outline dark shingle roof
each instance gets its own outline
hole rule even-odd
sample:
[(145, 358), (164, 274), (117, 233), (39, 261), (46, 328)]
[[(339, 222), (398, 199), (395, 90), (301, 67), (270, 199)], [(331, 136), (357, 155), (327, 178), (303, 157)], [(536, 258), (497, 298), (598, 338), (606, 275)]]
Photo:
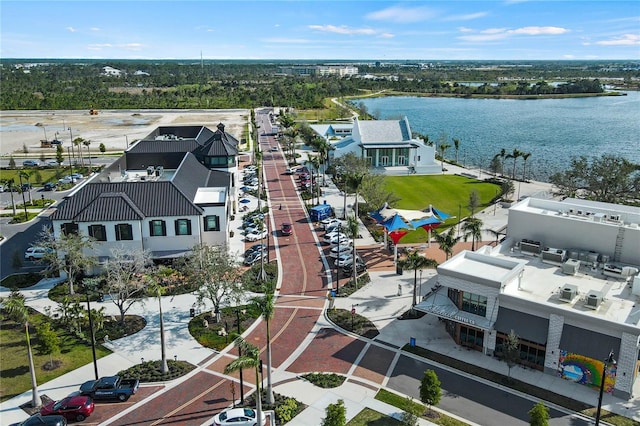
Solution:
[(99, 194), (95, 200), (83, 209), (78, 212), (73, 219), (80, 222), (96, 220), (95, 218), (100, 218), (101, 221), (129, 221), (140, 220), (144, 218), (144, 214), (140, 210), (124, 192), (117, 193), (111, 192)]

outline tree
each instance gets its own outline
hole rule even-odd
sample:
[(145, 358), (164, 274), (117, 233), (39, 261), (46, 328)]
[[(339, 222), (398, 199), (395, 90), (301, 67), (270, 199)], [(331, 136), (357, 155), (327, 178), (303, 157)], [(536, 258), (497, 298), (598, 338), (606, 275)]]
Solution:
[(500, 152), (495, 156), (498, 157), (499, 157), (501, 161), (501, 173), (504, 174), (504, 162), (506, 155), (507, 157), (506, 149), (502, 148)]
[[(317, 195), (318, 201), (318, 205), (320, 202), (320, 198), (318, 182), (318, 178), (320, 167), (320, 160), (319, 156), (309, 156), (309, 162), (312, 166), (311, 175), (311, 192), (312, 196), (311, 199), (313, 204), (314, 194)], [(315, 178), (314, 175), (314, 170), (315, 172)]]
[(465, 243), (470, 236), (472, 239), (472, 246), (471, 250), (475, 252), (476, 241), (481, 241), (482, 237), (482, 229), (483, 221), (477, 218), (473, 217), (469, 218), (463, 223), (462, 228)]
[(500, 187), (501, 191), (501, 196), (506, 200), (510, 200), (510, 195), (512, 195), (515, 189), (515, 187), (512, 180), (505, 180), (501, 183)]
[(506, 155), (507, 160), (508, 159), (512, 158), (513, 160), (513, 164), (512, 179), (515, 179), (515, 175), (517, 159), (518, 158), (523, 154), (519, 150), (514, 148), (513, 152), (510, 154)]
[(335, 403), (327, 405), (325, 412), (326, 416), (322, 422), (322, 426), (342, 426), (346, 425), (346, 408), (342, 399), (340, 399)]
[(272, 362), (271, 345), (270, 324), (275, 312), (275, 298), (271, 286), (263, 285), (264, 296), (253, 298), (253, 303), (260, 314), (266, 325), (266, 335), (267, 371), (267, 385), (266, 402), (271, 405), (274, 404), (274, 399), (271, 376)]
[(56, 332), (51, 329), (51, 325), (48, 321), (44, 321), (35, 327), (38, 336), (39, 350), (42, 354), (50, 355), (49, 368), (54, 369), (53, 355), (59, 353), (60, 349), (60, 340)]
[(523, 152), (522, 151), (521, 156), (523, 160), (523, 168), (522, 181), (526, 182), (526, 166), (528, 158), (532, 155), (530, 152)]
[(16, 164), (15, 160), (13, 156), (10, 156), (8, 165), (9, 167), (9, 169), (14, 169), (16, 168)]
[(589, 159), (585, 156), (573, 158), (569, 168), (563, 172), (555, 173), (549, 178), (555, 188), (554, 194), (566, 197), (574, 197), (610, 203), (623, 204), (632, 204), (640, 198), (640, 164), (635, 164), (620, 156), (606, 154), (600, 157), (593, 157)]
[(529, 422), (530, 426), (548, 426), (550, 417), (548, 408), (544, 404), (542, 401), (538, 401), (532, 408), (528, 413), (530, 417), (530, 421)]
[(434, 259), (427, 258), (422, 255), (417, 251), (411, 251), (406, 257), (402, 259), (398, 262), (399, 266), (405, 269), (414, 271), (413, 301), (412, 306), (415, 306), (417, 303), (417, 279), (418, 271), (427, 268), (435, 268), (438, 264)]
[(17, 291), (12, 291), (8, 297), (0, 300), (0, 302), (7, 316), (12, 320), (18, 323), (24, 327), (27, 348), (27, 352), (32, 389), (32, 407), (37, 407), (41, 405), (41, 401), (38, 393), (32, 349), (31, 344), (31, 340), (29, 330), (29, 312), (27, 307), (25, 304), (25, 299), (23, 295)]
[[(19, 177), (21, 178), (21, 183), (23, 178), (24, 179), (25, 179), (30, 188), (30, 179), (33, 173), (25, 170), (22, 170), (18, 172)], [(22, 187), (20, 188), (22, 192), (26, 192), (28, 193), (29, 199), (30, 204), (33, 205), (33, 203), (31, 197), (31, 191), (27, 190), (28, 191), (25, 191)]]
[(413, 398), (407, 397), (405, 399), (405, 411), (402, 412), (401, 419), (401, 424), (405, 426), (414, 426), (418, 425), (418, 420), (423, 413), (424, 412), (424, 408), (421, 404), (414, 401)]
[(104, 155), (106, 151), (106, 145), (105, 147), (104, 143), (100, 143), (99, 147), (99, 151), (100, 151), (102, 156), (104, 156)]
[(130, 250), (118, 248), (111, 249), (111, 255), (104, 264), (106, 284), (104, 288), (111, 297), (112, 302), (116, 305), (120, 313), (119, 323), (124, 324), (126, 312), (136, 303), (139, 302), (146, 296), (146, 292), (149, 282), (146, 278), (151, 262), (148, 252), (139, 250)]
[(192, 253), (187, 259), (187, 266), (186, 270), (190, 272), (188, 278), (197, 289), (196, 294), (199, 302), (205, 299), (210, 300), (213, 305), (213, 311), (216, 315), (216, 321), (220, 320), (220, 309), (222, 302), (226, 299), (239, 300), (243, 293), (241, 282), (242, 271), (237, 262), (235, 257), (230, 254), (226, 246), (222, 245), (209, 245), (203, 244), (195, 247)]
[(90, 147), (91, 141), (89, 140), (83, 140), (82, 143), (87, 149), (88, 155), (87, 155), (89, 163), (89, 168), (91, 168), (91, 160)]
[(160, 333), (161, 353), (161, 366), (160, 368), (162, 373), (166, 373), (169, 371), (166, 354), (165, 336), (164, 329), (164, 320), (162, 306), (162, 296), (166, 293), (166, 288), (160, 284), (153, 274), (146, 275), (148, 291), (157, 297), (159, 310)]
[(83, 274), (95, 265), (96, 259), (92, 256), (87, 256), (84, 252), (93, 248), (93, 241), (89, 238), (75, 232), (62, 232), (57, 239), (53, 233), (46, 228), (42, 233), (39, 245), (51, 250), (44, 254), (42, 261), (48, 265), (49, 271), (54, 270), (58, 270), (66, 275), (69, 286), (69, 295), (75, 294), (75, 283)]
[(63, 163), (64, 159), (64, 152), (63, 148), (61, 144), (58, 144), (56, 148), (56, 162), (60, 165)]
[(499, 174), (503, 173), (502, 163), (498, 154), (492, 158), (492, 159), (489, 165), (489, 171), (495, 175), (493, 176), (497, 176)]
[(444, 164), (445, 156), (447, 149), (451, 147), (451, 145), (445, 142), (446, 143), (441, 143), (438, 147), (441, 153), (441, 165), (442, 171), (444, 174), (445, 169), (444, 168)]
[(504, 358), (508, 366), (508, 378), (510, 378), (510, 374), (512, 367), (516, 365), (520, 355), (519, 342), (519, 338), (517, 334), (512, 329), (506, 337), (503, 342), (503, 352)]
[(249, 343), (240, 336), (238, 336), (234, 341), (234, 346), (238, 348), (242, 355), (227, 365), (224, 370), (225, 375), (242, 369), (253, 368), (255, 369), (255, 374), (256, 392), (255, 396), (256, 404), (256, 424), (261, 425), (262, 423), (262, 408), (260, 386), (259, 375), (259, 371), (261, 363), (260, 358), (260, 349)]
[(434, 370), (429, 369), (429, 370), (424, 371), (423, 377), (419, 388), (420, 398), (421, 401), (426, 404), (430, 407), (438, 404), (441, 398), (441, 383)]
[(440, 233), (436, 233), (434, 237), (440, 248), (445, 254), (447, 261), (453, 253), (455, 245), (459, 242), (460, 238), (455, 236), (455, 227), (451, 227), (448, 231)]
[(473, 217), (475, 213), (475, 211), (480, 205), (480, 197), (478, 191), (474, 188), (469, 194), (468, 205), (467, 205), (471, 212), (471, 216)]
[(456, 155), (456, 164), (458, 164), (459, 160), (458, 162), (459, 156), (458, 157), (459, 152), (460, 140), (454, 137), (453, 142)]
[(84, 139), (79, 137), (77, 137), (72, 141), (74, 146), (77, 148), (78, 153), (80, 160), (82, 166), (84, 167), (84, 163), (83, 156), (82, 152), (81, 145), (84, 141)]
[(14, 178), (9, 178), (2, 181), (5, 188), (5, 191), (9, 191), (10, 193), (11, 201), (12, 205), (13, 215), (14, 216), (17, 214), (14, 196), (14, 192), (16, 189)]

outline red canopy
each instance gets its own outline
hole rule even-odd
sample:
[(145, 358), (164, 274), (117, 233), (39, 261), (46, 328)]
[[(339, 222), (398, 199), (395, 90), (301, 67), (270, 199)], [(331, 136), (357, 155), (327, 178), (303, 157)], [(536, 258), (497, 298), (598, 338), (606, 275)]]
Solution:
[(395, 245), (397, 245), (399, 241), (402, 237), (408, 233), (408, 231), (404, 230), (395, 230), (397, 231), (393, 231), (389, 232), (389, 237), (391, 238)]

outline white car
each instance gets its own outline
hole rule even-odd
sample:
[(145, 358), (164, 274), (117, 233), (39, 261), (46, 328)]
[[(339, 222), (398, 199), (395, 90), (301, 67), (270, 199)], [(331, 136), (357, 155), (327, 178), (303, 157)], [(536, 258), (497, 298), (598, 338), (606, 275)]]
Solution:
[(346, 245), (342, 245), (339, 247), (335, 247), (331, 249), (330, 253), (330, 257), (336, 258), (342, 255), (350, 255), (353, 250), (352, 246)]
[(329, 243), (332, 247), (343, 246), (347, 246), (352, 245), (352, 240), (344, 235), (340, 235), (335, 237), (329, 241)]
[(278, 151), (278, 147), (276, 146), (271, 146), (270, 151), (274, 152), (277, 151)]
[[(232, 409), (226, 410), (214, 416), (212, 426), (253, 426), (257, 424), (257, 415), (256, 411), (250, 408), (234, 408)], [(262, 418), (261, 425), (264, 426), (266, 423), (266, 416), (264, 412), (262, 412)]]
[(323, 238), (324, 242), (329, 242), (333, 239), (339, 236), (346, 238), (346, 234), (342, 233), (336, 231), (334, 232), (326, 233)]
[(41, 247), (29, 247), (25, 252), (24, 256), (25, 260), (33, 261), (36, 260), (42, 259), (47, 253), (51, 253), (53, 250), (49, 248)]
[(334, 218), (329, 218), (322, 220), (321, 223), (322, 228), (326, 230), (326, 229), (334, 227), (335, 227), (339, 225), (345, 226), (344, 225), (341, 220)]
[(248, 241), (256, 241), (261, 240), (267, 237), (269, 231), (265, 230), (259, 231), (260, 230), (256, 230), (250, 233), (249, 233), (245, 236), (245, 240)]
[(292, 175), (296, 173), (296, 168), (288, 168), (285, 172), (285, 174)]
[(45, 161), (45, 165), (49, 166), (53, 166), (56, 167), (62, 164), (60, 163), (58, 163), (58, 161), (54, 159), (49, 159)]
[[(343, 267), (347, 265), (351, 265), (353, 261), (353, 254), (349, 253), (350, 254), (344, 254), (338, 257), (334, 263), (335, 265), (339, 267)], [(360, 257), (361, 256), (356, 256), (357, 262), (358, 263), (364, 263)]]

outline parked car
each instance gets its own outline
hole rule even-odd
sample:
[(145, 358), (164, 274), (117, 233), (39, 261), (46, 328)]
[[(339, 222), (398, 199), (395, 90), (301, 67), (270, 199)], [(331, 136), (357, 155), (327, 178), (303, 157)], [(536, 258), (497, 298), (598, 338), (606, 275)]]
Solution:
[(82, 174), (78, 173), (74, 173), (70, 175), (73, 179), (78, 180), (82, 179), (84, 176)]
[(64, 143), (61, 140), (55, 139), (49, 142), (53, 145), (60, 145)]
[[(351, 264), (353, 261), (353, 255), (352, 253), (348, 253), (346, 254), (342, 254), (338, 257), (334, 263), (336, 266), (340, 267), (344, 267)], [(356, 262), (359, 264), (364, 265), (364, 262), (360, 256), (356, 256)]]
[(326, 230), (329, 228), (339, 225), (344, 225), (342, 221), (336, 218), (325, 218), (327, 219), (323, 219), (320, 223), (322, 228)]
[(120, 401), (126, 401), (134, 394), (135, 394), (139, 386), (139, 379), (126, 379), (117, 375), (115, 376), (108, 376), (102, 377), (98, 380), (87, 381), (80, 386), (80, 391), (81, 395), (85, 395), (97, 400), (102, 399), (116, 399)]
[(31, 190), (32, 189), (32, 185), (29, 183), (23, 183), (20, 188), (22, 192), (27, 192)]
[(90, 396), (78, 395), (72, 395), (58, 401), (53, 401), (41, 407), (40, 412), (41, 416), (56, 415), (60, 415), (64, 417), (68, 420), (82, 421), (91, 415), (94, 410), (94, 402)]
[(293, 229), (291, 223), (284, 223), (281, 225), (281, 229), (282, 235), (287, 236), (292, 235), (293, 231)]
[(271, 146), (270, 151), (274, 152), (277, 151), (278, 151), (278, 147), (276, 146)]
[(37, 247), (29, 247), (25, 252), (24, 256), (25, 260), (27, 260), (32, 261), (41, 259), (48, 253), (50, 253), (54, 251), (50, 248), (40, 247), (35, 246)]
[(39, 167), (40, 165), (40, 163), (38, 161), (34, 160), (24, 160), (22, 164), (25, 167)]
[[(216, 415), (211, 426), (253, 426), (257, 424), (257, 415), (256, 411), (250, 408), (232, 408), (224, 411)], [(261, 425), (264, 426), (266, 423), (266, 417), (263, 411)]]
[[(356, 271), (358, 274), (363, 272), (366, 270), (366, 266), (364, 262), (357, 260), (356, 263)], [(347, 274), (351, 274), (353, 271), (353, 262), (346, 262), (344, 266), (342, 268), (344, 273)]]
[(5, 190), (5, 189), (4, 185), (1, 185), (0, 183), (0, 192), (4, 192)]
[(331, 240), (340, 235), (346, 238), (346, 235), (343, 233), (336, 230), (331, 232), (325, 233), (325, 235), (323, 237), (324, 242), (325, 242), (329, 243)]
[(285, 174), (290, 175), (291, 175), (295, 174), (296, 170), (295, 168), (287, 168), (285, 172)]
[(60, 415), (50, 415), (44, 416), (38, 413), (31, 416), (29, 418), (18, 424), (18, 426), (66, 426), (67, 422), (66, 418)]
[(339, 247), (337, 246), (331, 249), (330, 252), (330, 257), (336, 258), (344, 254), (350, 254), (353, 250), (353, 248), (349, 245), (340, 245)]
[(252, 246), (244, 252), (244, 256), (245, 258), (249, 256), (251, 254), (255, 252), (261, 251), (265, 251), (267, 247), (263, 244), (256, 244)]
[(57, 187), (57, 184), (52, 182), (48, 182), (43, 185), (43, 190), (46, 191), (55, 191)]
[(58, 183), (61, 184), (71, 184), (75, 182), (75, 179), (72, 177), (70, 176), (66, 176), (58, 180)]
[(351, 245), (353, 241), (349, 238), (343, 235), (339, 235), (330, 240), (329, 243), (332, 247)]
[(244, 263), (245, 266), (251, 266), (258, 262), (264, 257), (266, 256), (266, 250), (261, 251), (259, 250), (252, 253), (248, 256), (245, 258)]
[(268, 234), (267, 230), (258, 231), (260, 230), (256, 230), (253, 232), (249, 233), (245, 236), (245, 240), (248, 241), (257, 241), (266, 238)]

